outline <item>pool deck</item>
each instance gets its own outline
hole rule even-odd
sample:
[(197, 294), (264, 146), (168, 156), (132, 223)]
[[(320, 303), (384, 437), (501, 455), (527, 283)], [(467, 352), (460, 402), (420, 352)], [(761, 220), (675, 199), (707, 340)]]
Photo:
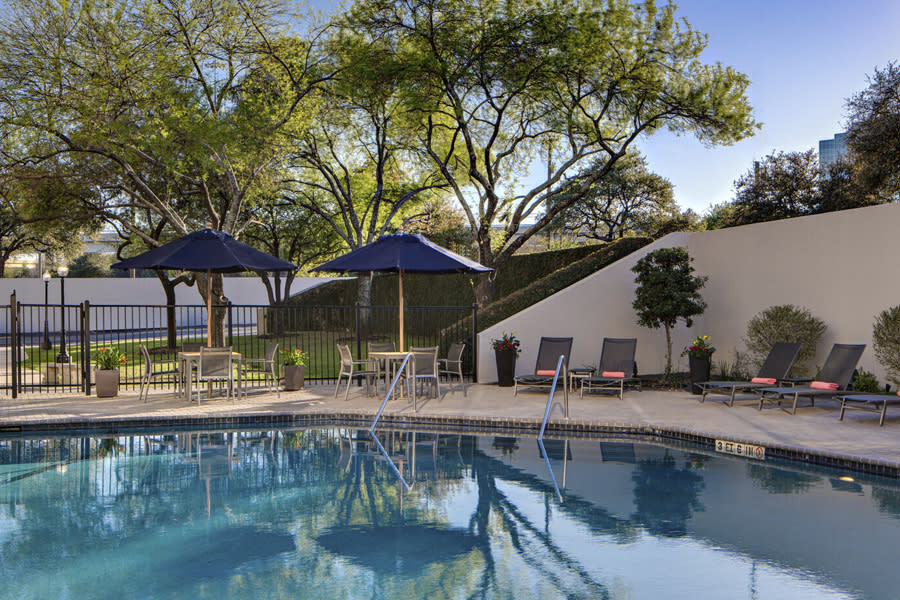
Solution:
[[(758, 411), (753, 396), (745, 395), (731, 407), (714, 397), (701, 404), (697, 397), (683, 391), (627, 391), (623, 400), (611, 395), (570, 395), (568, 420), (562, 416), (562, 394), (558, 392), (552, 413), (550, 433), (611, 433), (654, 435), (662, 431), (688, 442), (694, 437), (708, 440), (722, 439), (767, 447), (767, 453), (780, 448), (782, 456), (800, 461), (812, 454), (819, 464), (849, 467), (859, 462), (886, 468), (882, 474), (897, 477), (900, 472), (900, 409), (893, 415), (889, 408), (884, 427), (878, 427), (878, 414), (848, 410), (843, 422), (838, 421), (839, 407), (834, 401), (818, 401), (816, 408), (802, 405), (794, 416), (774, 405)], [(241, 424), (294, 423), (350, 419), (361, 424), (371, 421), (382, 399), (364, 395), (364, 388), (352, 387), (349, 400), (333, 397), (334, 385), (314, 384), (301, 391), (276, 393), (253, 392), (235, 402), (222, 398), (189, 404), (171, 392), (152, 391), (148, 402), (140, 402), (136, 392), (125, 391), (110, 399), (91, 396), (30, 393), (15, 398), (0, 396), (0, 432), (37, 431), (48, 429), (146, 426), (153, 423), (203, 426), (204, 422)], [(417, 413), (406, 399), (389, 401), (384, 416), (385, 425), (471, 427), (536, 434), (547, 402), (547, 391), (524, 391), (515, 396), (512, 388), (469, 383), (467, 397), (458, 389), (437, 399), (420, 399)]]

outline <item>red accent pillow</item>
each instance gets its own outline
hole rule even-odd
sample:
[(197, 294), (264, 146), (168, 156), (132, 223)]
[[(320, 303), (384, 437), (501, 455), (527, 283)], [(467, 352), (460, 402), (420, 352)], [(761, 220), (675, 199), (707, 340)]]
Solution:
[(537, 370), (536, 374), (539, 376), (553, 376), (557, 373), (556, 372), (555, 370)]
[(607, 378), (625, 378), (625, 373), (620, 371), (602, 371), (602, 377)]
[(834, 391), (838, 390), (839, 386), (837, 383), (826, 382), (818, 381), (814, 381), (810, 384), (810, 388), (815, 389)]
[(777, 379), (773, 378), (754, 377), (751, 379), (751, 383), (760, 384), (773, 385), (777, 383)]

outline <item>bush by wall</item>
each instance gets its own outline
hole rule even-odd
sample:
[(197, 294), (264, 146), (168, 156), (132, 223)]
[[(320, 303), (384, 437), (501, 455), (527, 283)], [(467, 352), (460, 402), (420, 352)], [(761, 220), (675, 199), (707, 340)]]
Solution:
[(887, 371), (887, 379), (896, 386), (900, 386), (900, 306), (894, 306), (880, 312), (876, 317), (873, 329), (873, 345), (876, 358)]
[(817, 344), (827, 328), (823, 321), (811, 315), (808, 309), (788, 304), (772, 306), (755, 315), (748, 324), (745, 342), (756, 364), (760, 366), (776, 342), (800, 343), (801, 347), (796, 360), (790, 371), (791, 376), (805, 375), (808, 371), (808, 367), (805, 363), (815, 357)]

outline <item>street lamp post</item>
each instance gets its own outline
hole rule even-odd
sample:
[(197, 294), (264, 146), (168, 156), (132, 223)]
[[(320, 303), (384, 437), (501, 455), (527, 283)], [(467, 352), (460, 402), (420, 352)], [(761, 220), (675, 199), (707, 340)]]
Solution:
[(65, 311), (64, 288), (64, 282), (69, 270), (66, 265), (60, 265), (57, 269), (57, 273), (59, 277), (60, 281), (61, 331), (60, 351), (56, 359), (56, 363), (71, 363), (70, 357), (66, 350), (66, 330)]
[(44, 271), (42, 277), (44, 284), (44, 324), (43, 339), (39, 346), (42, 351), (48, 351), (52, 350), (52, 344), (49, 337), (48, 315), (49, 311), (48, 304), (48, 292), (49, 282), (51, 278), (51, 275), (49, 271)]

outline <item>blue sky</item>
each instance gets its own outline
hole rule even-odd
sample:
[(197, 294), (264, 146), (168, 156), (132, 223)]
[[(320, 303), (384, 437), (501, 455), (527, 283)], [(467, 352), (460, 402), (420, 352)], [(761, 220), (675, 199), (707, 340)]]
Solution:
[[(685, 17), (694, 29), (708, 35), (708, 47), (702, 58), (707, 63), (721, 62), (749, 75), (751, 83), (748, 94), (756, 120), (763, 124), (755, 136), (729, 147), (706, 148), (690, 136), (677, 137), (663, 132), (642, 141), (637, 147), (647, 158), (651, 169), (673, 182), (677, 204), (701, 214), (713, 205), (733, 199), (733, 182), (758, 160), (775, 151), (818, 150), (818, 142), (846, 129), (845, 100), (867, 86), (867, 77), (890, 61), (900, 59), (900, 0), (683, 0), (676, 2), (679, 17)], [(338, 4), (335, 0), (312, 0), (313, 6), (327, 11)]]
[(896, 0), (759, 0), (681, 0), (678, 14), (686, 18), (693, 28), (709, 35), (709, 44), (703, 58), (706, 63), (720, 61), (747, 74), (751, 82), (748, 94), (756, 119), (764, 125), (754, 137), (731, 146), (707, 149), (691, 137), (677, 137), (667, 134), (656, 135), (639, 144), (653, 170), (674, 183), (678, 205), (703, 213), (710, 205), (733, 199), (733, 181), (752, 167), (752, 162), (776, 151), (802, 151), (813, 148), (818, 152), (818, 141), (843, 130), (846, 122), (845, 100), (867, 86), (867, 77), (890, 61), (900, 59), (900, 3)]

